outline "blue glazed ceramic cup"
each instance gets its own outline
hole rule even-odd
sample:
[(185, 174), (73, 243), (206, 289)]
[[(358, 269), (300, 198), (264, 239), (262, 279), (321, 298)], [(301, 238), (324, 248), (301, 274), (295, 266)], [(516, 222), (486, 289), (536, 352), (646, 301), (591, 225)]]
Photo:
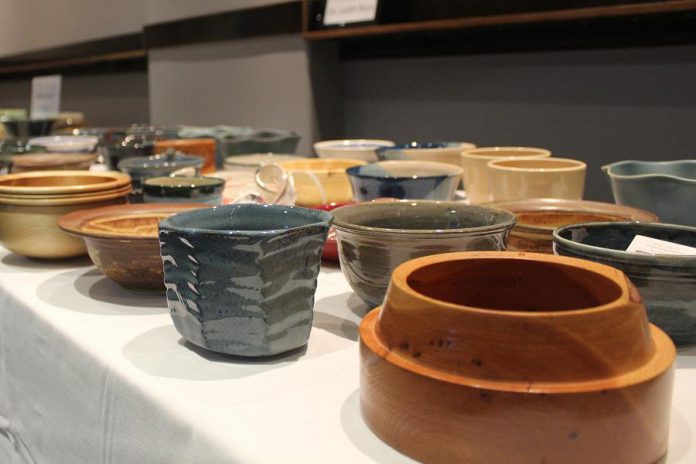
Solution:
[(350, 167), (347, 171), (353, 191), (354, 199), (358, 201), (367, 201), (382, 197), (406, 199), (449, 200), (454, 198), (456, 188), (460, 181), (463, 171), (461, 167), (443, 163), (414, 161), (384, 161), (361, 166)]
[(586, 259), (615, 267), (624, 272), (638, 290), (645, 302), (650, 321), (662, 329), (678, 344), (696, 343), (696, 256), (676, 255), (651, 255), (626, 252), (626, 249), (637, 234), (696, 248), (696, 228), (666, 224), (653, 224), (634, 222), (614, 222), (612, 223), (589, 223), (572, 225), (556, 229), (553, 234), (554, 254)]
[(159, 233), (167, 300), (173, 322), (179, 333), (192, 343), (212, 351), (248, 357), (275, 355), (303, 346), (308, 340), (313, 318), (313, 306), (322, 250), (327, 237), (332, 214), (323, 211), (275, 205), (238, 204), (191, 211), (172, 216), (160, 222)]

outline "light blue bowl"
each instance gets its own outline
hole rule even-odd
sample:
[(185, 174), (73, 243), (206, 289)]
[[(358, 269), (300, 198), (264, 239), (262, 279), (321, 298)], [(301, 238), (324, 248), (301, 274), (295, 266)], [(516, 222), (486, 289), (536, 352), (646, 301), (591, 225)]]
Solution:
[(366, 201), (385, 197), (403, 199), (452, 200), (463, 171), (461, 167), (443, 163), (412, 161), (387, 161), (352, 167), (346, 170), (353, 190), (354, 199), (358, 201)]
[(687, 160), (656, 162), (636, 161), (630, 160), (610, 164), (602, 168), (609, 178), (615, 202), (621, 204), (641, 208), (656, 213), (664, 223), (669, 223), (696, 226), (696, 209), (693, 204), (696, 199), (696, 160)]
[(308, 341), (313, 317), (313, 306), (321, 255), (332, 217), (330, 213), (318, 210), (273, 205), (239, 204), (189, 211), (172, 216), (159, 223), (159, 234), (167, 301), (174, 324), (181, 335), (194, 344), (215, 352), (251, 357), (275, 355), (303, 346)]

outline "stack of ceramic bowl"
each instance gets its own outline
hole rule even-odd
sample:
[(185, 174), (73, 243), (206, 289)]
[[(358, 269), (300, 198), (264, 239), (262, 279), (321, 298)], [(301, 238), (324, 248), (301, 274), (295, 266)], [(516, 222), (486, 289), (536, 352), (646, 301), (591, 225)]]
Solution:
[(51, 259), (72, 257), (86, 254), (86, 249), (82, 240), (67, 234), (58, 228), (56, 222), (61, 215), (80, 209), (88, 209), (107, 205), (125, 203), (131, 188), (130, 176), (115, 172), (65, 171), (38, 171), (0, 176), (0, 243), (10, 250), (18, 254), (30, 257)]

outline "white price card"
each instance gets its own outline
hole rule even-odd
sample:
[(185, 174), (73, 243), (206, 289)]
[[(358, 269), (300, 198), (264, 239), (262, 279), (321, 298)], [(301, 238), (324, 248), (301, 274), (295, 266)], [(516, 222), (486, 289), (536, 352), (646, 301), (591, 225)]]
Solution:
[(32, 79), (32, 89), (30, 115), (31, 119), (42, 119), (57, 116), (60, 110), (61, 88), (62, 79), (60, 75), (52, 75), (48, 76), (36, 77)]
[(656, 239), (640, 235), (636, 235), (630, 244), (626, 251), (635, 253), (650, 254), (686, 255), (692, 255), (696, 256), (696, 248), (661, 240)]
[(323, 20), (323, 25), (336, 25), (359, 22), (372, 21), (376, 18), (378, 0), (327, 0)]

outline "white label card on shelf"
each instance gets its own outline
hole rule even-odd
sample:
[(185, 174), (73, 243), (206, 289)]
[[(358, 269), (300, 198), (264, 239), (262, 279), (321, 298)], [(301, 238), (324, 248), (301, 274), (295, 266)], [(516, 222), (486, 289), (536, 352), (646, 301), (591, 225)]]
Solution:
[(375, 19), (377, 10), (378, 0), (327, 0), (324, 13), (323, 25), (336, 25), (360, 22), (371, 21)]
[(60, 110), (61, 90), (62, 79), (60, 75), (52, 75), (48, 76), (36, 77), (32, 79), (32, 88), (30, 114), (31, 119), (43, 119), (57, 116)]
[(636, 235), (630, 244), (626, 251), (634, 253), (651, 254), (685, 255), (692, 255), (696, 256), (696, 248), (670, 242), (656, 239), (640, 235)]

